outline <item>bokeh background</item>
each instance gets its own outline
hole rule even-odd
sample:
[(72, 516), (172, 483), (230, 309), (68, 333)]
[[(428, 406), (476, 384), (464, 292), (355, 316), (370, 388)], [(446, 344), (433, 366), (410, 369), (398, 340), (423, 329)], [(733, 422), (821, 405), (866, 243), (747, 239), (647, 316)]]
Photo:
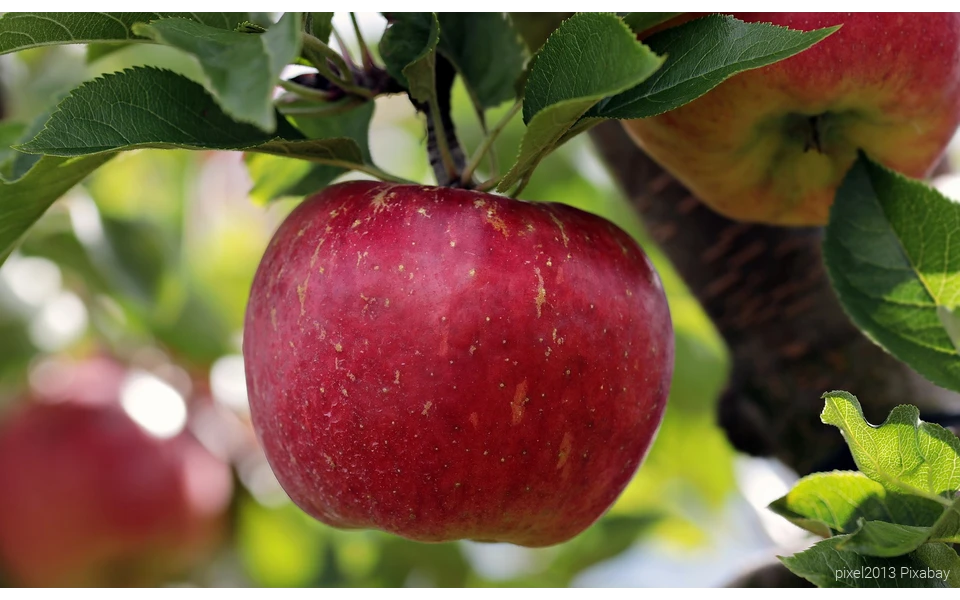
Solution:
[[(666, 285), (676, 332), (676, 369), (666, 416), (653, 449), (625, 493), (605, 517), (579, 537), (555, 547), (533, 550), (502, 544), (418, 544), (374, 531), (338, 531), (311, 520), (290, 503), (267, 466), (250, 428), (240, 347), (246, 298), (258, 261), (274, 229), (301, 198), (267, 201), (280, 165), (253, 179), (240, 153), (144, 150), (120, 154), (54, 205), (0, 269), (0, 421), (51, 388), (61, 366), (109, 356), (129, 369), (119, 392), (122, 410), (156, 440), (171, 439), (186, 430), (232, 470), (234, 482), (217, 547), (162, 584), (213, 586), (714, 586), (727, 584), (744, 572), (811, 543), (800, 530), (765, 510), (766, 504), (787, 491), (797, 477), (777, 463), (735, 454), (714, 422), (714, 407), (727, 375), (728, 359), (721, 339), (665, 259), (644, 234), (642, 224), (618, 191), (583, 135), (543, 162), (521, 197), (567, 203), (608, 218), (633, 235), (652, 257)], [(173, 49), (142, 44), (91, 57), (80, 46), (40, 49), (0, 57), (0, 79), (5, 93), (6, 121), (29, 123), (82, 81), (137, 64), (160, 65), (201, 81), (198, 65)], [(416, 181), (433, 182), (424, 147), (425, 128), (405, 96), (377, 99), (370, 139), (372, 157), (382, 169)], [(461, 86), (454, 95), (455, 121), (465, 148), (477, 148), (482, 132)], [(517, 116), (496, 144), (502, 166), (515, 156), (523, 129)], [(376, 14), (360, 14), (362, 34), (374, 46), (386, 23)], [(356, 41), (346, 14), (337, 14), (334, 24), (356, 51)], [(938, 183), (944, 191), (960, 198), (960, 178), (945, 175)], [(509, 108), (504, 105), (487, 117), (492, 123)], [(960, 159), (956, 142), (952, 149), (955, 167)]]

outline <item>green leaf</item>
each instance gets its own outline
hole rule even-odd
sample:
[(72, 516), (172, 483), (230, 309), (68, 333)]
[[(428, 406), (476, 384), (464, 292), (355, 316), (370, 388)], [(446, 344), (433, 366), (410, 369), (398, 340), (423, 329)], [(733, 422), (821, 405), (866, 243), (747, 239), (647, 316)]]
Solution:
[(860, 529), (860, 521), (882, 521), (895, 524), (928, 527), (936, 523), (944, 512), (944, 506), (939, 502), (925, 498), (893, 492), (859, 472), (816, 473), (803, 478), (786, 495), (772, 503), (769, 507), (772, 511), (786, 518), (798, 526), (823, 537), (829, 537), (837, 533), (853, 533)]
[(852, 535), (847, 537), (840, 548), (872, 556), (899, 556), (912, 551), (927, 542), (936, 542), (955, 543), (960, 542), (960, 498), (943, 511), (939, 519), (931, 526), (919, 527), (874, 521), (860, 522), (860, 528)]
[(851, 535), (845, 537), (836, 549), (852, 551), (862, 555), (881, 557), (894, 557), (908, 554), (930, 539), (930, 528), (895, 524), (879, 521), (861, 522), (861, 528)]
[[(343, 173), (345, 169), (327, 165), (316, 165), (301, 161), (263, 154), (250, 154), (246, 158), (247, 167), (254, 184), (250, 194), (263, 203), (284, 196), (303, 196), (320, 190), (336, 177)], [(357, 143), (364, 161), (370, 162), (368, 143), (368, 131), (375, 104), (368, 102), (348, 112), (328, 117), (301, 117), (293, 120), (299, 130), (311, 138), (349, 138)]]
[(960, 205), (919, 181), (909, 179), (861, 156), (847, 174), (836, 194), (823, 244), (824, 261), (840, 302), (855, 324), (887, 351), (939, 386), (960, 392), (960, 358), (954, 340), (956, 333), (952, 313), (960, 299), (960, 238), (955, 235), (960, 226)]
[[(537, 55), (525, 88), (523, 110), (524, 120), (528, 126), (521, 143), (521, 149), (515, 164), (499, 184), (498, 191), (507, 190), (529, 175), (543, 157), (551, 151), (560, 139), (583, 114), (602, 98), (632, 87), (653, 73), (662, 63), (662, 59), (638, 42), (621, 20), (611, 14), (580, 13), (566, 20), (549, 38)], [(609, 60), (614, 55), (618, 60)]]
[(451, 62), (462, 78), (476, 106), (481, 110), (494, 107), (515, 96), (514, 84), (522, 72), (525, 60), (524, 51), (518, 36), (502, 13), (438, 13), (440, 36), (437, 50)]
[(78, 158), (43, 157), (26, 175), (14, 182), (0, 182), (0, 264), (4, 261), (25, 233), (44, 213), (56, 200), (95, 169), (109, 160), (113, 154), (101, 154), (94, 156)]
[(575, 14), (568, 12), (508, 12), (508, 17), (513, 27), (531, 54), (535, 53), (539, 50), (549, 37), (560, 25), (562, 21)]
[(960, 543), (960, 495), (959, 493), (953, 503), (945, 510), (943, 514), (931, 528), (930, 533), (930, 541), (942, 541), (954, 543)]
[(197, 59), (207, 78), (207, 87), (227, 114), (237, 120), (251, 123), (265, 131), (271, 132), (277, 127), (273, 103), (273, 92), (282, 69), (300, 54), (300, 13), (287, 12), (263, 34), (256, 34), (222, 30), (184, 19), (164, 19), (152, 22), (148, 25), (138, 24), (133, 26), (133, 32), (185, 51)]
[[(525, 123), (529, 123), (533, 116), (548, 106), (566, 100), (592, 97), (606, 89), (626, 89), (647, 78), (664, 63), (663, 59), (650, 52), (648, 48), (636, 41), (634, 34), (613, 14), (580, 13), (565, 21), (548, 39), (537, 55), (525, 88), (523, 114)], [(618, 57), (614, 62), (610, 57)]]
[(18, 148), (24, 152), (61, 156), (75, 156), (141, 148), (229, 149), (262, 152), (348, 168), (363, 162), (363, 156), (357, 142), (344, 138), (308, 140), (282, 117), (276, 134), (268, 134), (251, 125), (232, 121), (218, 106), (201, 85), (170, 71), (148, 67), (140, 67), (105, 76), (80, 86), (62, 101), (42, 131), (31, 141)]
[(644, 118), (667, 112), (694, 100), (736, 73), (768, 65), (803, 51), (836, 31), (838, 27), (803, 32), (763, 23), (745, 23), (727, 15), (710, 15), (657, 33), (645, 41), (654, 52), (667, 57), (665, 64), (657, 73), (637, 86), (600, 103), (590, 112), (589, 116), (621, 119)]
[(309, 13), (310, 22), (308, 31), (322, 42), (327, 43), (332, 33), (333, 28), (332, 24), (332, 20), (334, 13), (329, 12), (327, 13)]
[(238, 23), (248, 19), (247, 13), (92, 13), (88, 12), (46, 13), (7, 13), (0, 17), (0, 54), (48, 45), (89, 43), (119, 41), (146, 41), (132, 31), (132, 25), (164, 18), (184, 18), (213, 27), (229, 30), (234, 29)]
[(380, 43), (380, 51), (388, 73), (410, 92), (411, 97), (418, 102), (427, 103), (436, 95), (434, 75), (440, 28), (436, 15), (432, 13), (392, 13), (388, 16), (392, 23), (385, 32)]
[(855, 552), (838, 549), (845, 539), (841, 536), (821, 541), (807, 550), (790, 557), (779, 558), (790, 571), (820, 587), (839, 588), (870, 587), (916, 587), (949, 588), (960, 587), (960, 558), (954, 550), (945, 544), (925, 544), (909, 554), (891, 558), (883, 558), (859, 555)]
[(850, 449), (857, 466), (866, 476), (882, 485), (888, 490), (928, 497), (947, 507), (960, 487), (960, 439), (939, 425), (921, 421), (917, 407), (906, 405), (895, 407), (881, 426), (875, 428), (865, 420), (860, 404), (856, 397), (846, 392), (835, 391), (824, 394), (825, 404), (821, 419), (824, 423), (838, 427)]
[(675, 17), (684, 14), (679, 12), (632, 12), (624, 15), (623, 20), (634, 33), (640, 34)]
[(265, 204), (273, 200), (284, 197), (297, 195), (292, 190), (313, 173), (318, 170), (318, 189), (324, 186), (341, 173), (342, 169), (325, 165), (312, 165), (304, 161), (290, 159), (259, 153), (247, 153), (244, 158), (248, 173), (253, 184), (249, 192), (249, 196), (260, 203)]

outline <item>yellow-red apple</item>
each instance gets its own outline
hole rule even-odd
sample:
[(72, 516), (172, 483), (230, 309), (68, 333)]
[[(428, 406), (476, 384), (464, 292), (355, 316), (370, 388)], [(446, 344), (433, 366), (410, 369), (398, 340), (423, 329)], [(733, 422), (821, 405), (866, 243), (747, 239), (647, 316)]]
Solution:
[(747, 13), (732, 15), (746, 22), (767, 22), (804, 31), (841, 24), (841, 29), (806, 51), (771, 65), (735, 75), (698, 99), (675, 110), (650, 118), (626, 121), (624, 126), (641, 147), (713, 209), (736, 220), (783, 225), (824, 225), (837, 187), (861, 149), (874, 159), (911, 177), (924, 177), (935, 166), (960, 122), (960, 13)]

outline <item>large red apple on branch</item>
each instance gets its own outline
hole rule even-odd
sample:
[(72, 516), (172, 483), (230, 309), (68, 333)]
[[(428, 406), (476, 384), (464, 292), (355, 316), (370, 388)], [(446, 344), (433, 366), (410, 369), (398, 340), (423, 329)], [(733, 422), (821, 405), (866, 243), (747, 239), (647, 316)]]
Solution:
[(841, 24), (840, 30), (804, 52), (765, 67), (740, 73), (691, 103), (655, 117), (625, 122), (626, 128), (643, 149), (715, 210), (734, 219), (784, 225), (820, 225), (826, 222), (835, 191), (861, 148), (872, 158), (904, 174), (918, 178), (927, 175), (936, 164), (960, 122), (960, 13), (750, 13), (733, 15), (746, 22), (767, 22), (804, 31)]
[(264, 256), (252, 286), (243, 342), (253, 423), (274, 473), (296, 504), (321, 521), (341, 528), (376, 528), (421, 541), (473, 539), (542, 547), (569, 539), (598, 519), (628, 484), (650, 446), (662, 418), (673, 367), (673, 335), (668, 306), (657, 274), (634, 240), (607, 221), (563, 205), (529, 203), (472, 191), (355, 181), (334, 186), (303, 202), (280, 227)]
[(178, 575), (208, 555), (220, 538), (232, 487), (229, 467), (211, 454), (186, 431), (162, 440), (146, 431), (125, 412), (118, 401), (126, 370), (112, 360), (87, 360), (57, 370), (53, 385), (37, 392), (35, 400), (17, 407), (0, 422), (0, 569), (15, 585), (60, 587), (134, 585), (156, 585)]

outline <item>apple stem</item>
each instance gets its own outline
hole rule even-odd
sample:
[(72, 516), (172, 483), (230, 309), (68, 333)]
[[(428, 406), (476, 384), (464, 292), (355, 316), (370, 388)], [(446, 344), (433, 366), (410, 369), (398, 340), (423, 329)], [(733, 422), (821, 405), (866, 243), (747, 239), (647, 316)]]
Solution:
[(464, 169), (466, 161), (465, 155), (460, 145), (450, 113), (450, 100), (451, 90), (456, 71), (447, 59), (437, 55), (435, 77), (437, 93), (426, 104), (413, 101), (416, 108), (425, 115), (428, 129), (427, 144), (428, 156), (439, 186), (450, 187), (472, 187), (469, 183), (461, 184), (460, 172)]
[[(486, 136), (481, 145), (471, 159), (461, 176), (461, 185), (467, 185), (484, 157), (489, 152), (492, 160), (493, 155), (492, 151), (494, 142), (516, 114), (517, 114), (522, 106), (522, 102), (517, 100)], [(496, 171), (497, 169), (493, 168), (492, 178), (498, 179), (499, 175)]]
[(808, 121), (808, 125), (804, 147), (804, 153), (813, 148), (819, 153), (823, 153), (821, 136), (823, 124), (823, 115), (820, 114), (809, 117)]

